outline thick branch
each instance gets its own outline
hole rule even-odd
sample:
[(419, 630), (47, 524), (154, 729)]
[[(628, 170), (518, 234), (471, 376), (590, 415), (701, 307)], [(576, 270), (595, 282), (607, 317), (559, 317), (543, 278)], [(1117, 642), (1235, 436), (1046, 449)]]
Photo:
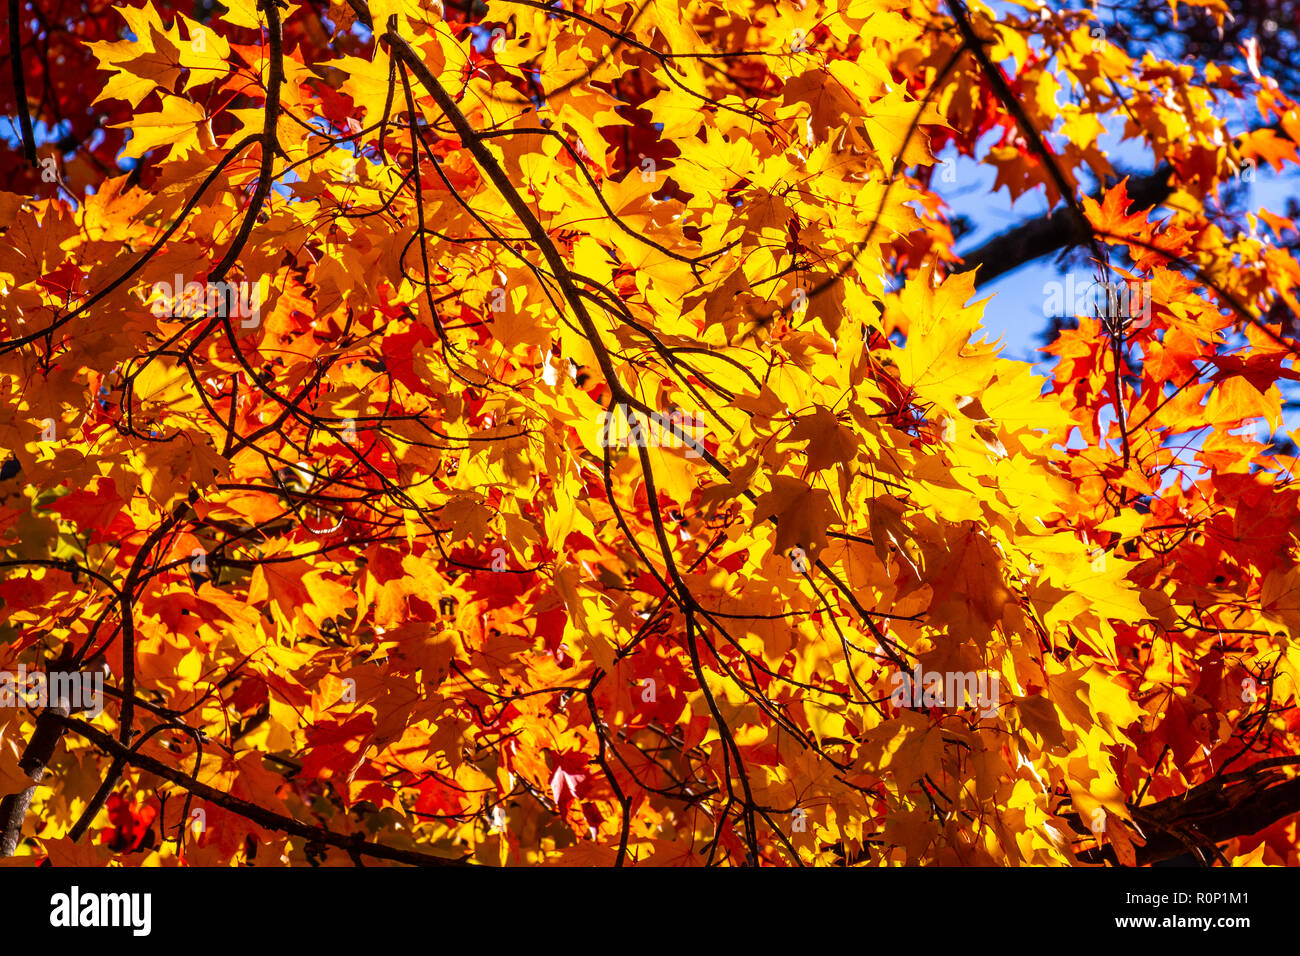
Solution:
[(19, 118), (24, 155), (28, 163), (35, 165), (37, 161), (36, 147), (32, 122), (29, 113), (24, 69), (21, 51), (21, 19), (20, 0), (10, 0), (8, 8), (10, 56), (16, 106)]
[[(962, 256), (963, 264), (954, 268), (952, 272), (964, 272), (979, 269), (975, 281), (978, 287), (1033, 260), (1087, 240), (1087, 235), (1075, 231), (1067, 206), (1051, 213), (1023, 223), (989, 240)], [(1129, 178), (1127, 188), (1131, 208), (1146, 209), (1162, 204), (1175, 190), (1172, 166), (1164, 161), (1149, 175)], [(1260, 128), (1284, 137), (1288, 135), (1280, 121)], [(1091, 195), (1099, 203), (1104, 197), (1098, 190)]]
[[(1275, 772), (1257, 773), (1247, 771), (1226, 784), (1227, 778), (1211, 780), (1184, 793), (1131, 811), (1146, 837), (1146, 844), (1135, 848), (1137, 866), (1149, 865), (1187, 854), (1190, 844), (1207, 847), (1260, 832), (1278, 821), (1300, 812), (1300, 778), (1285, 780)], [(1079, 859), (1086, 863), (1117, 862), (1113, 849), (1107, 846), (1079, 853)]]
[(108, 734), (79, 719), (63, 716), (61, 725), (84, 737), (117, 761), (124, 762), (174, 783), (206, 801), (248, 819), (264, 829), (283, 832), (370, 857), (418, 866), (453, 867), (471, 865), (465, 861), (441, 857), (417, 851), (399, 849), (360, 839), (360, 835), (345, 835), (299, 821), (231, 795), (201, 782), (179, 770), (125, 746)]
[(57, 704), (47, 707), (37, 719), (34, 731), (19, 761), (19, 768), (32, 781), (32, 785), (17, 793), (7, 795), (0, 802), (0, 857), (10, 857), (14, 855), (21, 838), (22, 827), (37, 785), (41, 783), (46, 773), (46, 768), (63, 733), (62, 721), (70, 712), (66, 702), (61, 701)]
[[(1023, 223), (993, 238), (963, 256), (963, 263), (952, 270), (956, 273), (978, 270), (975, 281), (978, 287), (1033, 260), (1087, 240), (1089, 234), (1080, 231), (1069, 207), (1063, 206), (1051, 213)], [(1173, 192), (1172, 167), (1163, 163), (1153, 174), (1129, 180), (1127, 187), (1132, 206), (1141, 209), (1159, 205)], [(1100, 201), (1103, 197), (1095, 192), (1093, 198)]]

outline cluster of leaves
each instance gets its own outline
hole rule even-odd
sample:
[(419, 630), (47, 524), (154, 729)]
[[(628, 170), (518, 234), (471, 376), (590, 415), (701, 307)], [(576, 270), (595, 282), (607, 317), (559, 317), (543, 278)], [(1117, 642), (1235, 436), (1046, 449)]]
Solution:
[[(1285, 800), (1298, 739), (1300, 497), (1287, 460), (1256, 434), (1281, 427), (1281, 382), (1294, 381), (1300, 265), (1279, 238), (1296, 224), (1263, 209), (1233, 230), (1211, 208), (1246, 162), (1296, 163), (1300, 110), (1275, 84), (1229, 67), (1134, 59), (1097, 32), (1091, 11), (908, 0), (641, 0), (289, 3), (234, 0), (201, 22), (159, 3), (64, 2), (69, 28), (20, 19), (65, 70), (18, 61), (40, 130), (71, 122), (72, 160), (30, 166), (27, 193), (0, 193), (0, 446), (14, 458), (0, 504), (0, 666), (107, 674), (104, 713), (92, 718), (55, 707), (0, 710), (0, 826), (20, 861), (178, 865), (344, 863), (363, 858), (430, 864), (1133, 864), (1192, 849), (1206, 859), (1300, 863), (1300, 841)], [(1039, 189), (1066, 212), (1101, 279), (1149, 283), (1149, 323), (1086, 316), (1054, 341), (1051, 382), (987, 341), (972, 272), (960, 273), (935, 155), (946, 146), (994, 170), (1013, 196)], [(1175, 177), (1165, 211), (1131, 210), (1125, 184), (1082, 198), (1116, 172), (1096, 141), (1107, 128), (1145, 146)], [(891, 693), (916, 671), (991, 677), (993, 708)], [(178, 297), (189, 282), (255, 289), (251, 314)], [(1227, 108), (1257, 109), (1268, 125), (1233, 139)], [(617, 443), (607, 435), (649, 432), (671, 441)], [(1191, 820), (1170, 806), (1213, 807)]]
[(1276, 81), (1288, 93), (1294, 95), (1300, 87), (1300, 63), (1295, 56), (1300, 39), (1300, 6), (1293, 0), (1226, 0), (1222, 3), (1180, 8), (1171, 6), (1163, 0), (1137, 0), (1123, 6), (1099, 7), (1102, 28), (1113, 35), (1125, 49), (1138, 55), (1153, 47), (1166, 56), (1189, 57), (1203, 62), (1233, 60), (1239, 65), (1255, 62), (1258, 69)]

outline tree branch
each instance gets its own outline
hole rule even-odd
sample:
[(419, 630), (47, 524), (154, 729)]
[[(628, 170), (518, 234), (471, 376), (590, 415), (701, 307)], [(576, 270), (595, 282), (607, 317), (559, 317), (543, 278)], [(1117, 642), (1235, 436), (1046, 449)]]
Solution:
[(21, 19), (20, 0), (10, 0), (8, 7), (10, 55), (12, 76), (25, 158), (30, 164), (35, 165), (37, 161), (36, 147), (32, 122), (29, 113), (24, 70), (21, 52)]
[[(1146, 835), (1146, 844), (1135, 848), (1137, 866), (1150, 865), (1187, 854), (1189, 842), (1209, 847), (1239, 837), (1258, 833), (1280, 820), (1300, 812), (1300, 776), (1287, 780), (1274, 770), (1263, 773), (1248, 771), (1225, 778), (1215, 778), (1186, 792), (1146, 806), (1131, 808), (1134, 820)], [(1096, 864), (1107, 862), (1117, 866), (1117, 859), (1112, 846), (1092, 848), (1077, 855), (1081, 862)]]
[[(115, 762), (124, 762), (174, 783), (206, 801), (245, 818), (265, 829), (283, 832), (342, 849), (349, 852), (416, 866), (455, 867), (472, 865), (468, 861), (441, 857), (413, 850), (404, 850), (360, 839), (360, 834), (346, 835), (305, 823), (216, 789), (173, 767), (126, 747), (110, 735), (79, 719), (65, 716), (55, 718), (63, 727), (80, 735), (114, 758)], [(48, 709), (42, 716), (52, 713)]]
[(65, 700), (45, 708), (37, 719), (34, 731), (19, 760), (19, 769), (32, 780), (32, 784), (16, 794), (9, 794), (0, 801), (0, 857), (13, 857), (21, 838), (22, 826), (36, 789), (45, 776), (46, 768), (63, 733), (62, 720), (68, 716), (69, 708)]
[[(975, 278), (976, 287), (981, 286), (1031, 261), (1085, 241), (1088, 237), (1088, 230), (1080, 231), (1069, 207), (1063, 206), (1048, 214), (1025, 222), (987, 241), (962, 257), (963, 263), (953, 269), (954, 274), (979, 269)], [(1128, 191), (1133, 208), (1149, 208), (1160, 204), (1173, 193), (1172, 168), (1165, 162), (1153, 174), (1129, 180)], [(1092, 195), (1099, 203), (1103, 197), (1099, 192)]]

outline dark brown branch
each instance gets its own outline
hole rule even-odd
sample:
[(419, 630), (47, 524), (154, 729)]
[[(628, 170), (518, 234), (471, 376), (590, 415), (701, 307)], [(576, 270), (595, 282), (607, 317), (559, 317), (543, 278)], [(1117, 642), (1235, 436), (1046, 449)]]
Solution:
[[(976, 270), (975, 285), (981, 286), (1031, 261), (1086, 241), (1089, 233), (1080, 229), (1068, 206), (1063, 206), (1046, 215), (1023, 223), (991, 239), (962, 257), (964, 262), (951, 271), (958, 273)], [(1128, 180), (1128, 193), (1133, 208), (1145, 209), (1161, 204), (1173, 193), (1172, 168), (1163, 163), (1153, 174)], [(1102, 196), (1095, 192), (1093, 198), (1100, 201)]]
[[(1216, 845), (1235, 838), (1255, 834), (1277, 822), (1300, 812), (1300, 778), (1285, 779), (1273, 768), (1263, 773), (1248, 771), (1211, 780), (1184, 793), (1143, 807), (1131, 808), (1133, 818), (1146, 837), (1146, 844), (1135, 848), (1137, 865), (1142, 866), (1161, 862), (1188, 853), (1188, 840), (1211, 851)], [(1113, 849), (1108, 846), (1087, 850), (1077, 856), (1084, 863), (1117, 863)]]
[[(1068, 210), (1064, 207), (1041, 217), (1027, 221), (989, 240), (962, 256), (963, 263), (951, 271), (958, 273), (979, 269), (974, 282), (978, 287), (1029, 262), (1086, 240), (1088, 236), (1073, 228)], [(1172, 167), (1166, 161), (1150, 174), (1128, 179), (1127, 190), (1131, 208), (1146, 209), (1163, 204), (1176, 189)], [(1287, 135), (1280, 121), (1261, 127), (1283, 137)], [(1091, 195), (1099, 203), (1104, 197), (1099, 189)], [(1234, 142), (1239, 145), (1243, 136), (1238, 136)]]
[(302, 822), (231, 795), (201, 782), (189, 775), (162, 762), (132, 750), (102, 731), (79, 719), (63, 716), (59, 721), (63, 727), (80, 735), (114, 758), (174, 783), (202, 799), (251, 821), (264, 829), (283, 832), (342, 849), (349, 852), (416, 866), (455, 867), (472, 865), (466, 861), (441, 857), (422, 852), (391, 847), (361, 839), (359, 835), (345, 835)]
[[(1014, 118), (1022, 135), (1042, 163), (1055, 188), (1065, 203), (1066, 214), (1073, 222), (1073, 226), (1091, 240), (1091, 234), (1087, 232), (1087, 221), (1080, 201), (1053, 153), (1025, 111), (1019, 100), (1008, 84), (1000, 68), (991, 62), (985, 47), (987, 41), (983, 41), (976, 35), (963, 0), (947, 0), (947, 6), (967, 47), (976, 59), (984, 75), (1004, 109)], [(1097, 260), (1103, 258), (1098, 248)]]
[(21, 52), (21, 0), (8, 0), (10, 58), (16, 105), (20, 123), (25, 159), (34, 166), (37, 161), (36, 146), (31, 118), (29, 113), (23, 62)]
[(35, 729), (19, 761), (19, 769), (32, 780), (32, 785), (17, 793), (6, 795), (0, 803), (0, 857), (10, 857), (14, 855), (21, 837), (22, 826), (37, 786), (44, 778), (47, 766), (63, 733), (63, 721), (69, 713), (67, 702), (61, 701), (44, 709), (37, 719)]

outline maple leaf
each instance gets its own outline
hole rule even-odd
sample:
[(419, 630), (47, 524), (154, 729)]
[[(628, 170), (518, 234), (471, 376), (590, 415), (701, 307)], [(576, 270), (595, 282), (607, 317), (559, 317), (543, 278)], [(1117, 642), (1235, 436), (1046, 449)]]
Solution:
[(1083, 209), (1093, 226), (1110, 236), (1121, 238), (1130, 236), (1144, 237), (1150, 234), (1147, 211), (1128, 212), (1132, 202), (1128, 197), (1127, 188), (1128, 176), (1107, 189), (1100, 204), (1091, 197), (1083, 197)]
[(202, 149), (212, 144), (212, 135), (207, 125), (209, 117), (199, 105), (178, 97), (168, 97), (165, 102), (166, 108), (160, 112), (138, 115), (129, 122), (118, 124), (118, 128), (129, 128), (133, 135), (122, 155), (138, 160), (151, 150), (163, 146), (172, 146), (177, 155), (183, 155), (191, 149)]
[(578, 798), (590, 789), (591, 774), (587, 770), (587, 756), (581, 753), (565, 753), (557, 755), (557, 763), (551, 779), (550, 786), (552, 798), (560, 809), (561, 814), (566, 814), (574, 799)]
[(825, 489), (814, 488), (802, 480), (791, 476), (777, 475), (772, 480), (772, 488), (757, 499), (755, 510), (755, 523), (760, 522), (770, 517), (776, 517), (777, 530), (775, 541), (776, 550), (784, 553), (795, 547), (803, 547), (812, 555), (827, 544), (826, 529), (835, 516), (829, 494)]
[(840, 423), (830, 409), (820, 407), (810, 415), (801, 416), (787, 437), (791, 441), (808, 441), (806, 451), (809, 469), (815, 471), (830, 467), (837, 463), (848, 463), (853, 459), (860, 441), (850, 428)]

